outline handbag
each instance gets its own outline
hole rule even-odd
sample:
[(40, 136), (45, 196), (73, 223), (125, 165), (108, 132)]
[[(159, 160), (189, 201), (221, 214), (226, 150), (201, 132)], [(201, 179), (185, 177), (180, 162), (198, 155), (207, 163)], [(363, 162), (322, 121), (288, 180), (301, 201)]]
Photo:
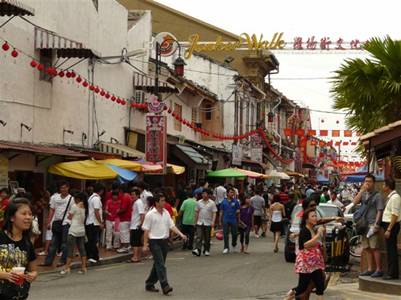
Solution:
[(243, 230), (245, 230), (247, 227), (247, 225), (241, 220), (239, 220), (238, 227)]
[(366, 215), (369, 209), (372, 205), (373, 203), (372, 198), (376, 195), (377, 191), (375, 191), (372, 195), (371, 194), (365, 204), (361, 205), (361, 207), (355, 211), (353, 215), (353, 219), (355, 223), (355, 229), (357, 234), (360, 235), (366, 234), (369, 229), (369, 224)]
[(61, 220), (53, 221), (52, 226), (52, 233), (57, 235), (62, 234), (63, 229), (62, 224), (64, 220), (70, 204), (72, 197), (71, 195), (70, 197), (65, 210), (63, 216)]

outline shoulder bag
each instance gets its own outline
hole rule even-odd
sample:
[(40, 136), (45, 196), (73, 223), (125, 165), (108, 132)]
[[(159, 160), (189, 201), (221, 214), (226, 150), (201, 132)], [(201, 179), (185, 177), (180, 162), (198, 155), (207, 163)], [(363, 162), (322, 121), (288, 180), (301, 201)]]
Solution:
[(362, 204), (360, 208), (356, 210), (353, 216), (353, 218), (355, 225), (356, 233), (360, 235), (366, 234), (367, 233), (369, 229), (369, 224), (366, 215), (373, 203), (373, 197), (377, 194), (376, 190), (372, 195), (371, 194), (366, 202), (366, 203)]
[(66, 216), (68, 209), (69, 208), (72, 197), (71, 195), (70, 197), (65, 210), (63, 216), (61, 220), (53, 221), (52, 226), (52, 233), (55, 234), (62, 234), (62, 224)]

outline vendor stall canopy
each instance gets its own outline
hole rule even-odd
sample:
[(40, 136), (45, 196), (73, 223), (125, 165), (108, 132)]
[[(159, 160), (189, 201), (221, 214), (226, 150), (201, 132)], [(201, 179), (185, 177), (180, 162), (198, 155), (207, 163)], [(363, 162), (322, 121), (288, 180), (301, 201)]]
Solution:
[(258, 178), (262, 179), (263, 178), (267, 178), (265, 174), (255, 172), (238, 168), (228, 168), (226, 169), (225, 169), (209, 172), (207, 176), (209, 177), (224, 178), (235, 178), (244, 179), (245, 177), (254, 178)]

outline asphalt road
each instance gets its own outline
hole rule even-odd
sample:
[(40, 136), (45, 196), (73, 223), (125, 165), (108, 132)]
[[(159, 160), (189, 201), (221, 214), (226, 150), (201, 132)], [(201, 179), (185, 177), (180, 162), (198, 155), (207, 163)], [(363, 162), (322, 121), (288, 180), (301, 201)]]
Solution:
[[(272, 250), (271, 236), (265, 239), (256, 239), (251, 237), (250, 249), (251, 255), (236, 253), (222, 255), (222, 242), (214, 240), (210, 257), (195, 257), (189, 252), (175, 250), (169, 253), (167, 261), (168, 277), (170, 285), (174, 288), (172, 295), (175, 299), (281, 299), (288, 289), (296, 285), (297, 277), (293, 270), (293, 265), (285, 262), (282, 251), (276, 254)], [(102, 266), (90, 269), (87, 275), (80, 275), (73, 273), (66, 277), (56, 274), (43, 275), (33, 284), (29, 299), (35, 300), (60, 299), (108, 299), (112, 300), (123, 299), (164, 299), (164, 295), (151, 293), (144, 291), (144, 283), (151, 267), (151, 261), (138, 264), (119, 263), (114, 265)]]

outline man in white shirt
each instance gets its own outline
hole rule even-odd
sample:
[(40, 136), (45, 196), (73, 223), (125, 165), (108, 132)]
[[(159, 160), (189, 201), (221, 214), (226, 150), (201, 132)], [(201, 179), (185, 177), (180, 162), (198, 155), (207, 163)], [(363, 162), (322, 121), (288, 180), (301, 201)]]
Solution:
[(387, 276), (383, 278), (389, 280), (399, 278), (399, 265), (398, 260), (397, 237), (400, 231), (401, 211), (401, 198), (395, 189), (395, 181), (391, 179), (386, 179), (382, 190), (387, 194), (387, 202), (385, 208), (382, 219), (382, 226), (385, 231), (385, 237), (387, 252), (388, 267)]
[(70, 224), (70, 220), (68, 218), (68, 213), (74, 203), (72, 197), (69, 193), (69, 183), (65, 181), (59, 183), (59, 192), (53, 195), (50, 200), (50, 209), (47, 222), (47, 228), (52, 230), (52, 239), (48, 254), (44, 262), (41, 266), (51, 266), (56, 255), (57, 250), (61, 248), (62, 255), (58, 264), (56, 265), (59, 267), (65, 265), (67, 257), (67, 242), (68, 232)]
[(97, 244), (99, 240), (100, 231), (104, 228), (102, 216), (103, 215), (101, 197), (104, 192), (104, 186), (100, 184), (96, 184), (94, 188), (94, 192), (88, 200), (88, 214), (86, 220), (86, 226), (85, 226), (87, 238), (86, 249), (88, 261), (92, 263), (97, 263), (99, 260), (99, 253)]
[(164, 195), (155, 195), (157, 196), (148, 198), (149, 203), (152, 208), (145, 216), (142, 228), (144, 231), (144, 242), (143, 251), (148, 252), (150, 250), (153, 256), (154, 262), (152, 269), (149, 276), (146, 281), (145, 286), (146, 291), (153, 292), (159, 292), (159, 290), (155, 288), (155, 284), (159, 281), (164, 295), (167, 295), (173, 291), (173, 288), (168, 284), (166, 268), (165, 264), (168, 250), (168, 239), (170, 234), (170, 230), (177, 234), (186, 242), (187, 237), (176, 228), (173, 221), (168, 212), (164, 207), (166, 200)]
[(326, 203), (330, 204), (334, 204), (335, 205), (342, 210), (344, 209), (344, 204), (340, 201), (338, 200), (337, 195), (334, 191), (333, 191), (330, 196), (330, 200)]
[(137, 189), (133, 189), (131, 193), (133, 200), (133, 204), (131, 221), (130, 228), (130, 242), (133, 249), (133, 255), (129, 262), (136, 263), (141, 261), (141, 248), (143, 245), (142, 243), (143, 231), (141, 227), (143, 223), (145, 215), (145, 208), (142, 199), (140, 198), (141, 192)]
[(215, 202), (217, 206), (227, 197), (227, 191), (223, 185), (221, 183), (220, 185), (216, 187), (213, 194)]
[(144, 205), (145, 211), (148, 211), (149, 207), (148, 202), (148, 197), (152, 197), (153, 195), (152, 193), (147, 190), (148, 186), (145, 182), (139, 182), (137, 185), (137, 187), (141, 193), (140, 196), (141, 199)]

